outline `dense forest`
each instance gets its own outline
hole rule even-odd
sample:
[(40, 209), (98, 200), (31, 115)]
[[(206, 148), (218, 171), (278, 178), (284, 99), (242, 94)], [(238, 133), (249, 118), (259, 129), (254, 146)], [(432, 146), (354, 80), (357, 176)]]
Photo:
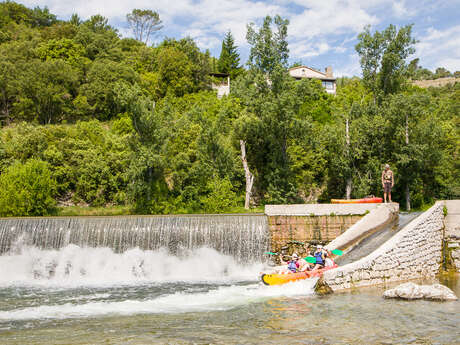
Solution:
[[(220, 58), (200, 50), (192, 38), (168, 38), (152, 46), (149, 41), (162, 24), (157, 12), (136, 9), (126, 16), (136, 38), (123, 38), (100, 14), (83, 21), (76, 13), (67, 21), (59, 20), (46, 8), (30, 9), (14, 2), (0, 2), (0, 216), (15, 216), (56, 214), (60, 205), (74, 205), (109, 207), (121, 205), (130, 213), (159, 213), (235, 212), (244, 210), (245, 200), (251, 209), (269, 203), (329, 202), (330, 198), (382, 196), (380, 177), (383, 165), (388, 162), (395, 174), (393, 197), (404, 208), (421, 208), (435, 200), (460, 197), (459, 134), (460, 84), (424, 89), (412, 85), (411, 80), (459, 75), (442, 68), (432, 72), (419, 66), (419, 59), (412, 59), (415, 43), (411, 24), (397, 29), (393, 24), (380, 32), (367, 27), (358, 37), (356, 48), (362, 68), (362, 78), (339, 78), (336, 96), (327, 94), (317, 80), (295, 80), (289, 76), (288, 21), (278, 16), (266, 18), (260, 28), (248, 22), (247, 36), (250, 52), (247, 63), (242, 63), (230, 31), (223, 38)], [(211, 72), (228, 73), (232, 79), (231, 94), (219, 99), (211, 88), (212, 82), (218, 82)]]

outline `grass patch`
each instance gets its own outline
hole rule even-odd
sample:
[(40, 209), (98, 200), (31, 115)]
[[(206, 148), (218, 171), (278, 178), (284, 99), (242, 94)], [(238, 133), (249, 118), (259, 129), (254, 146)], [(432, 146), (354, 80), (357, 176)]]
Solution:
[[(64, 207), (58, 207), (56, 216), (114, 216), (131, 215), (135, 215), (134, 211), (133, 211), (131, 206), (110, 206), (102, 207), (80, 206), (68, 206)], [(264, 206), (257, 206), (259, 207), (251, 208), (248, 210), (243, 207), (236, 207), (222, 211), (221, 214), (255, 213), (264, 213)], [(185, 214), (189, 214), (193, 213), (198, 214), (204, 214), (207, 212), (201, 211), (203, 212), (198, 212), (182, 213)]]
[(80, 206), (68, 206), (64, 207), (58, 207), (57, 216), (110, 216), (129, 215), (133, 214), (130, 206), (110, 206), (102, 207)]
[(412, 208), (410, 212), (424, 212), (426, 211), (433, 206), (435, 202), (434, 201), (431, 203), (423, 204), (420, 206), (416, 208)]

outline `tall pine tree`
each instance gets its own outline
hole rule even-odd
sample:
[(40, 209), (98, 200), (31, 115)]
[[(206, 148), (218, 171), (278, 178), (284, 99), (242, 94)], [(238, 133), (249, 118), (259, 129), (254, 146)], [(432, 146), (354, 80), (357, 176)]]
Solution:
[(229, 30), (226, 34), (222, 43), (222, 48), (220, 57), (218, 61), (218, 69), (220, 73), (226, 73), (230, 74), (230, 77), (233, 78), (237, 76), (241, 70), (239, 65), (240, 59), (237, 49), (235, 45), (233, 36)]

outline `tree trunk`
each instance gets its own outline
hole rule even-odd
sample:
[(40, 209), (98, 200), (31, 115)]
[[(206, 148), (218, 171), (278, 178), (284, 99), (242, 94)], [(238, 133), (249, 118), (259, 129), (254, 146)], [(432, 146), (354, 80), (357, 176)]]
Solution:
[(409, 188), (409, 185), (407, 182), (406, 187), (406, 192), (405, 190), (406, 198), (406, 210), (409, 211), (411, 210), (410, 192)]
[(252, 188), (254, 180), (254, 176), (250, 171), (247, 163), (246, 154), (245, 141), (241, 140), (240, 141), (241, 153), (241, 157), (245, 173), (246, 183), (245, 205), (245, 209), (249, 209), (250, 204), (250, 200), (252, 192)]
[[(409, 181), (406, 181), (406, 188), (405, 192), (406, 196), (406, 210), (409, 211), (411, 210), (410, 200), (410, 196)], [(405, 139), (406, 145), (409, 145), (409, 126), (408, 119), (409, 121), (408, 114), (406, 114), (405, 133)]]
[[(349, 120), (347, 117), (346, 122), (346, 145), (347, 157), (349, 158), (350, 143), (349, 128)], [(346, 185), (346, 198), (348, 201), (351, 197), (352, 185), (352, 180), (351, 176), (347, 178)]]
[(410, 144), (409, 143), (409, 133), (408, 114), (406, 114), (405, 132), (405, 137), (406, 145)]
[(351, 197), (352, 185), (352, 178), (350, 177), (348, 177), (346, 183), (346, 198), (348, 201)]

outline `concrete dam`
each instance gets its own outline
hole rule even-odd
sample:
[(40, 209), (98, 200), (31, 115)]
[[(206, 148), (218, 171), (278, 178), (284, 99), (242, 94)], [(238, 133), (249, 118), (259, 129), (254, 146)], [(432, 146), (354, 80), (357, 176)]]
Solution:
[(343, 204), (267, 205), (264, 214), (230, 215), (183, 215), (161, 216), (13, 218), (0, 219), (0, 255), (16, 253), (24, 246), (58, 250), (72, 244), (80, 247), (109, 248), (118, 254), (134, 248), (145, 250), (157, 250), (162, 248), (172, 255), (206, 246), (245, 263), (265, 262), (270, 259), (263, 253), (268, 251), (305, 254), (311, 245), (324, 244), (330, 249), (342, 249), (345, 255), (338, 259), (340, 268), (324, 273), (323, 283), (335, 290), (413, 279), (438, 274), (445, 250), (453, 267), (460, 267), (458, 244), (458, 219), (455, 215), (459, 201), (437, 203), (423, 214), (402, 215), (396, 230), (390, 231), (398, 220), (399, 204)]

